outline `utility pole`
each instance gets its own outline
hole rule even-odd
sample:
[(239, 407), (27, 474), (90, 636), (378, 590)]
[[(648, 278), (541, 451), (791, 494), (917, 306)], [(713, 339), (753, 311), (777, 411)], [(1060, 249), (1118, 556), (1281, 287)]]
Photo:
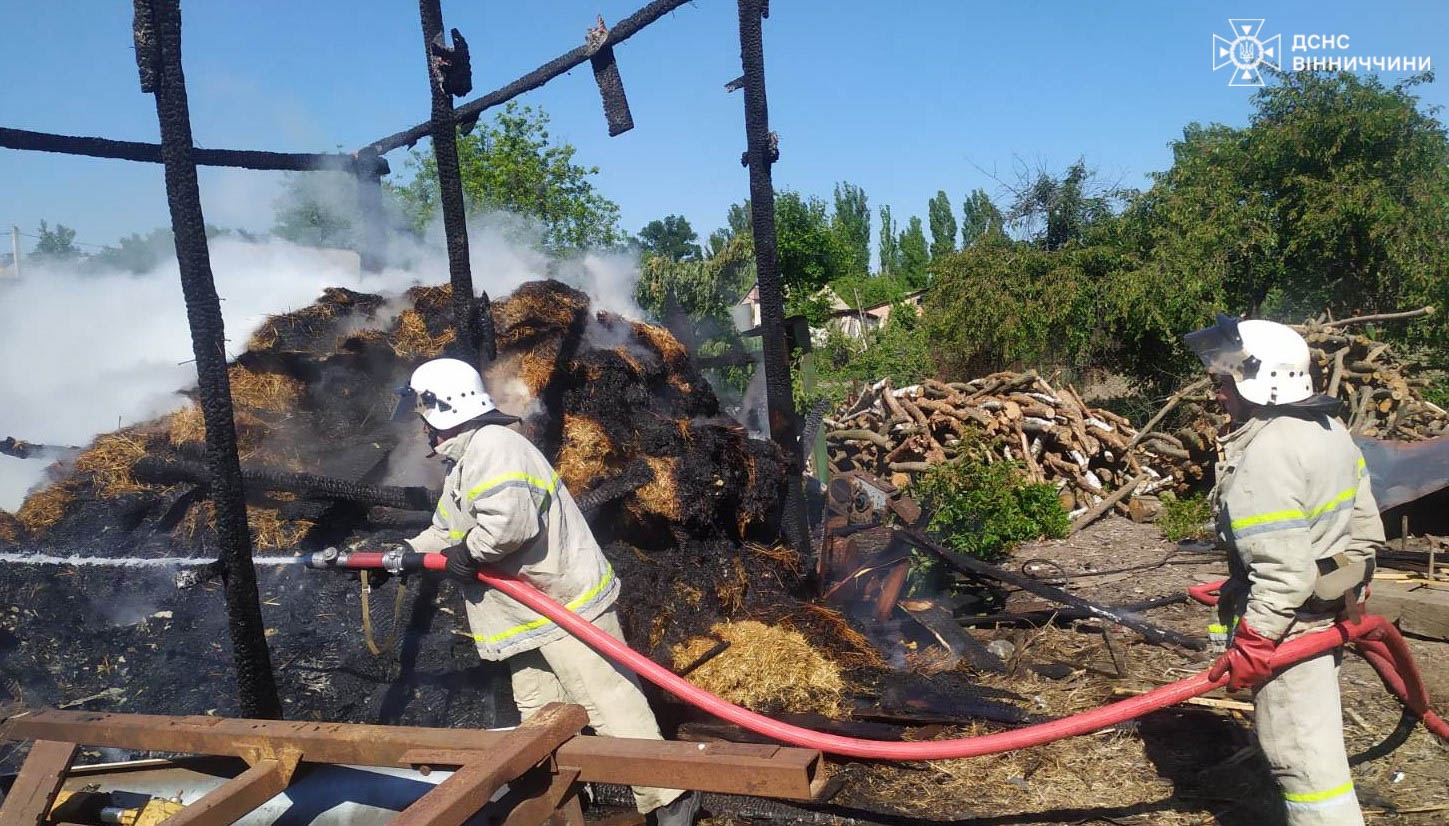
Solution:
[(12, 239), (13, 273), (13, 278), (19, 280), (21, 276), (20, 240), (20, 233), (17, 225), (12, 225), (12, 231), (11, 235)]

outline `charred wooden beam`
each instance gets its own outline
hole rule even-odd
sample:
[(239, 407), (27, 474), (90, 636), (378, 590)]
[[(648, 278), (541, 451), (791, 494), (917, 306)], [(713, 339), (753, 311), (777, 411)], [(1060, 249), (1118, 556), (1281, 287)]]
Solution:
[(440, 0), (420, 0), (420, 15), (432, 108), (429, 128), (434, 150), (448, 259), (456, 339), (449, 348), (450, 354), (470, 363), (477, 363), (479, 356), (479, 309), (476, 305), (469, 261), (469, 249), (457, 145), (457, 131), (451, 95), (461, 88), (471, 88), (471, 76), (464, 82), (456, 59), (461, 53), (465, 69), (470, 62), (466, 42), (456, 37), (452, 49), (443, 45), (443, 24)]
[[(272, 171), (317, 171), (330, 170), (359, 174), (369, 170), (369, 163), (377, 163), (378, 175), (388, 174), (387, 160), (380, 158), (370, 162), (354, 155), (329, 153), (289, 153), (241, 150), (192, 148), (193, 160), (198, 165)], [(153, 163), (162, 163), (162, 146), (158, 144), (83, 136), (72, 136), (0, 127), (0, 148), (65, 154)]]
[(806, 557), (811, 550), (802, 487), (803, 458), (794, 406), (784, 312), (784, 291), (778, 265), (774, 194), (771, 165), (779, 154), (769, 130), (763, 54), (762, 19), (769, 12), (765, 0), (739, 0), (739, 29), (744, 80), (744, 102), (747, 148), (745, 159), (750, 175), (751, 214), (759, 292), (768, 417), (772, 439), (784, 452), (790, 465), (782, 525), (789, 544)]
[[(539, 87), (591, 59), (593, 52), (586, 43), (556, 58), (502, 87), (454, 109), (455, 123), (465, 131), (470, 131), (483, 112)], [(633, 14), (619, 21), (609, 32), (603, 46), (612, 47), (620, 44), (663, 16), (691, 0), (655, 0)], [(431, 123), (423, 123), (380, 139), (368, 145), (381, 155), (398, 148), (413, 145), (431, 132)]]
[(586, 38), (587, 47), (594, 50), (589, 57), (594, 75), (602, 100), (611, 138), (632, 129), (634, 125), (612, 46), (607, 45), (609, 31), (601, 14), (596, 26), (588, 31)]
[[(377, 486), (356, 483), (343, 479), (265, 468), (248, 467), (242, 470), (243, 479), (250, 485), (269, 490), (292, 492), (305, 499), (322, 499), (413, 511), (432, 511), (439, 494), (422, 486)], [(213, 478), (208, 468), (200, 463), (147, 456), (135, 461), (131, 470), (133, 477), (140, 481), (161, 484), (172, 484), (185, 481), (209, 486)]]
[(246, 515), (245, 494), (238, 456), (226, 356), (223, 319), (212, 273), (198, 185), (181, 52), (181, 20), (179, 0), (134, 0), (139, 65), (148, 65), (151, 69), (172, 229), (198, 375), (199, 401), (205, 424), (207, 453), (221, 554), (228, 621), (241, 713), (248, 717), (278, 718), (282, 712), (265, 637)]

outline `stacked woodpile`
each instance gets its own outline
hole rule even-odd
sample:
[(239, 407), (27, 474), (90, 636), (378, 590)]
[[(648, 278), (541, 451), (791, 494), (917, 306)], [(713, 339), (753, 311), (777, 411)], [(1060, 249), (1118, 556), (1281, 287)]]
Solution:
[(1030, 480), (1055, 484), (1062, 504), (1075, 518), (1101, 505), (1120, 489), (1125, 494), (1111, 503), (1128, 510), (1132, 498), (1189, 485), (1201, 471), (1177, 436), (1153, 432), (1140, 439), (1129, 421), (1111, 411), (1088, 406), (1071, 386), (1058, 390), (1034, 373), (1001, 372), (963, 383), (928, 381), (920, 385), (896, 389), (885, 380), (867, 389), (838, 416), (825, 419), (831, 473), (860, 469), (903, 486), (933, 464), (974, 456), (987, 462), (1006, 461), (1019, 462)]
[[(1346, 329), (1349, 325), (1364, 322), (1362, 318), (1336, 322), (1318, 318), (1298, 327), (1310, 345), (1319, 377), (1318, 386), (1325, 394), (1342, 399), (1345, 404), (1345, 420), (1353, 432), (1364, 436), (1401, 441), (1422, 441), (1442, 435), (1449, 430), (1449, 416), (1444, 409), (1423, 398), (1422, 391), (1429, 380), (1408, 374), (1410, 368), (1398, 357), (1389, 344)], [(1432, 312), (1427, 309), (1392, 315), (1403, 317)]]

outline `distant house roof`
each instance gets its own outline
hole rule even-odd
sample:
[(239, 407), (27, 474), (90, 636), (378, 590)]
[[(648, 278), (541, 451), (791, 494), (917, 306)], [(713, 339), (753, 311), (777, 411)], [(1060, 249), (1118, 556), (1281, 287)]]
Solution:
[(847, 306), (839, 309), (832, 307), (832, 316), (864, 314), (874, 317), (881, 318), (889, 315), (890, 308), (897, 303), (904, 303), (917, 304), (922, 296), (927, 292), (927, 288), (922, 288), (906, 294), (894, 300), (879, 303), (858, 309), (851, 308)]

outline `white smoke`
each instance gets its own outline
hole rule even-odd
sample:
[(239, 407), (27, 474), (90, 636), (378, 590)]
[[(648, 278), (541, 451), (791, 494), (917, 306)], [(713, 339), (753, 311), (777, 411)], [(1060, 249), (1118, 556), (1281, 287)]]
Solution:
[[(0, 284), (0, 434), (40, 444), (86, 445), (98, 434), (167, 413), (185, 403), (177, 392), (195, 385), (196, 373), (177, 265), (174, 258), (150, 273), (91, 273), (76, 266), (28, 264), (22, 282)], [(387, 259), (395, 265), (378, 274), (363, 274), (354, 252), (303, 247), (277, 239), (249, 240), (221, 237), (210, 242), (212, 268), (225, 322), (228, 358), (236, 357), (267, 316), (306, 307), (330, 286), (395, 296), (414, 284), (446, 284), (450, 277), (440, 228), (435, 228), (421, 244), (398, 235), (389, 239)], [(639, 319), (643, 315), (632, 299), (639, 266), (632, 255), (595, 251), (559, 261), (537, 250), (538, 227), (515, 216), (495, 212), (469, 221), (470, 261), (474, 288), (500, 300), (526, 281), (553, 277), (589, 293), (596, 307)], [(0, 509), (15, 510), (28, 490), (45, 480), (46, 462), (0, 456)], [(394, 300), (373, 324), (389, 324), (401, 305)], [(533, 400), (509, 398), (511, 408), (526, 409)]]

